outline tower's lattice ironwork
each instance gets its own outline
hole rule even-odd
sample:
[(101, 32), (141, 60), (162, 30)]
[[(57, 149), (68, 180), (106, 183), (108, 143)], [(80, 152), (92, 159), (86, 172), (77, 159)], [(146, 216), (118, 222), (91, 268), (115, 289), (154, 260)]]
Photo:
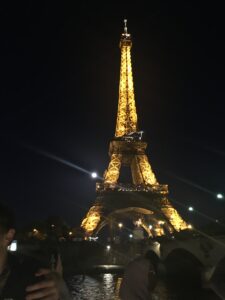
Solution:
[[(147, 232), (149, 236), (158, 236), (175, 231), (179, 231), (188, 228), (188, 226), (168, 200), (168, 185), (163, 185), (158, 183), (155, 175), (152, 170), (147, 156), (145, 152), (147, 145), (143, 140), (142, 131), (138, 131), (136, 106), (135, 101), (133, 80), (131, 58), (131, 51), (132, 43), (131, 36), (127, 31), (127, 25), (125, 20), (124, 32), (122, 34), (120, 42), (121, 56), (121, 61), (118, 108), (115, 135), (114, 139), (110, 143), (109, 153), (110, 161), (107, 169), (104, 174), (102, 183), (97, 183), (96, 186), (97, 197), (94, 204), (89, 210), (81, 225), (87, 235), (94, 235), (106, 225), (113, 227), (116, 221), (122, 215), (129, 218), (134, 222), (138, 222)], [(132, 176), (132, 183), (123, 184), (119, 183), (120, 169), (125, 166), (130, 167)]]

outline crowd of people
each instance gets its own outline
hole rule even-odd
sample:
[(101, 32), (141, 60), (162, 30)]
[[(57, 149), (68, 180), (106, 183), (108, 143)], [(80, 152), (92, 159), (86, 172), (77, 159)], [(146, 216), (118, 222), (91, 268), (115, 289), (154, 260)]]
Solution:
[(39, 299), (60, 300), (68, 300), (72, 298), (63, 279), (59, 256), (54, 269), (52, 269), (50, 265), (45, 265), (35, 259), (30, 257), (14, 255), (8, 251), (8, 247), (14, 239), (15, 233), (15, 220), (13, 212), (5, 206), (0, 204), (0, 299), (27, 300)]
[(225, 300), (225, 261), (219, 265), (222, 266), (214, 272), (208, 282), (203, 280), (200, 266), (197, 261), (185, 260), (185, 256), (181, 261), (176, 261), (174, 258), (165, 262), (161, 262), (153, 252), (149, 252), (142, 256), (138, 257), (129, 263), (125, 270), (122, 282), (120, 288), (120, 299), (123, 300), (199, 300)]
[[(161, 262), (153, 252), (149, 252), (142, 256), (138, 257), (129, 263), (125, 270), (119, 293), (120, 300), (221, 300), (225, 299), (225, 261), (217, 271), (211, 276), (211, 280), (206, 284), (203, 282), (199, 266), (197, 262), (189, 260), (181, 264), (174, 259)], [(60, 257), (56, 255), (56, 262), (54, 265), (50, 264), (49, 265), (31, 257), (19, 255), (14, 255), (8, 251), (8, 247), (14, 239), (15, 233), (15, 221), (14, 216), (11, 210), (5, 206), (0, 204), (0, 299), (27, 300), (41, 299), (52, 300), (67, 300), (72, 299), (62, 275), (62, 267)]]

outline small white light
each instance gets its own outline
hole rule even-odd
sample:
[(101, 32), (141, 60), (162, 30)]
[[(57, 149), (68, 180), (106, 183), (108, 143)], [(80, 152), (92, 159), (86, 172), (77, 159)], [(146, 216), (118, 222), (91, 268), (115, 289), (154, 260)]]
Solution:
[(133, 235), (131, 234), (128, 235), (130, 236), (128, 237), (133, 238)]
[(97, 241), (98, 237), (89, 237), (89, 240), (92, 241)]
[(188, 229), (193, 229), (193, 226), (190, 224), (188, 224), (187, 228), (188, 226)]
[(163, 225), (165, 222), (161, 220), (159, 221), (158, 222), (159, 225)]
[(188, 209), (190, 211), (194, 211), (194, 209), (191, 205)]
[(12, 241), (12, 243), (8, 246), (8, 250), (13, 252), (16, 251), (17, 251), (17, 241), (16, 240)]
[(217, 194), (217, 199), (223, 199), (225, 197), (220, 193)]
[(96, 172), (92, 172), (91, 175), (92, 178), (96, 178), (97, 177), (97, 173)]
[(140, 217), (135, 223), (138, 227), (139, 226), (142, 224), (142, 221)]
[(149, 229), (152, 229), (154, 227), (151, 225), (149, 225)]
[(112, 248), (110, 247), (112, 246), (108, 245), (106, 247), (108, 251)]
[(219, 223), (219, 220), (217, 219), (214, 221), (217, 223)]
[(123, 224), (122, 223), (118, 223), (118, 227), (121, 228), (123, 227)]

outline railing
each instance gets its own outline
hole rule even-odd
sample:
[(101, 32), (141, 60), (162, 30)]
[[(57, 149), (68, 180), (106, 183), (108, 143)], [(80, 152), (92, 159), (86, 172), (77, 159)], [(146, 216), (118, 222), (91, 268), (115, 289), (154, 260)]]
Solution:
[(97, 183), (96, 184), (96, 190), (97, 192), (106, 191), (128, 192), (150, 192), (155, 193), (164, 194), (168, 193), (168, 186), (166, 185), (151, 185), (141, 184), (137, 185), (131, 184), (125, 184), (121, 183), (117, 184)]

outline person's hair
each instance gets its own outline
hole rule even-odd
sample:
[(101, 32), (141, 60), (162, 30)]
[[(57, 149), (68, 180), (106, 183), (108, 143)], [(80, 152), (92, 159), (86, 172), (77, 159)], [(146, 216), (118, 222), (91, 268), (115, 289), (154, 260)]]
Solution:
[(0, 232), (6, 232), (10, 229), (14, 229), (15, 227), (15, 219), (13, 211), (6, 206), (0, 203)]

